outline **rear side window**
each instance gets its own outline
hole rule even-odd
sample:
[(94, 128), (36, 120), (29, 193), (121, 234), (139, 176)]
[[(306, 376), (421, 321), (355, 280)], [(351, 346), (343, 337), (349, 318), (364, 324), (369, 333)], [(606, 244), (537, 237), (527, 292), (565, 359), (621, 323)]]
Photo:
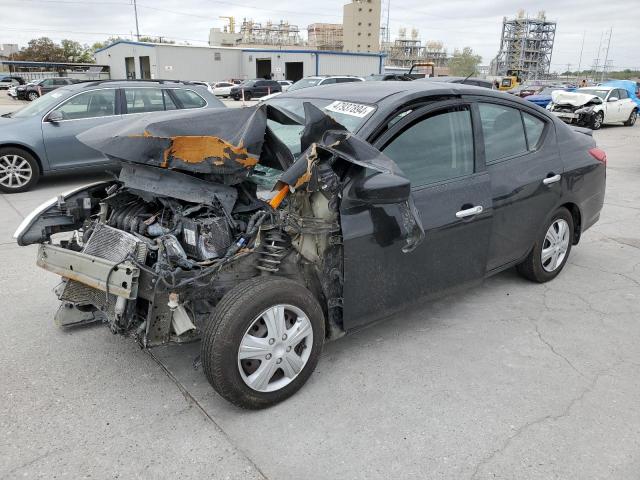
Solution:
[(520, 114), (520, 110), (513, 108), (500, 105), (479, 103), (479, 109), (484, 139), (486, 164), (494, 163), (503, 159), (527, 152), (527, 147), (525, 134)]
[(629, 96), (627, 90), (623, 89), (618, 89), (618, 98), (620, 99), (624, 99), (629, 98)]
[(124, 90), (128, 113), (140, 113), (169, 110), (172, 110), (177, 108), (170, 96), (164, 90), (157, 88), (125, 88)]
[(180, 103), (182, 104), (182, 108), (188, 109), (193, 108), (201, 108), (206, 106), (206, 101), (196, 93), (191, 90), (181, 89), (173, 89), (172, 92), (177, 98)]
[(529, 114), (522, 112), (522, 116), (526, 134), (528, 145), (530, 151), (536, 150), (539, 146), (540, 139), (541, 139), (545, 124), (545, 122)]
[(75, 96), (56, 109), (57, 112), (61, 113), (64, 120), (72, 120), (86, 118), (90, 118), (115, 115), (115, 89), (109, 89), (107, 90), (101, 90), (85, 92)]
[(456, 107), (451, 109), (441, 111), (431, 114), (427, 117), (419, 119), (404, 129), (385, 146), (382, 151), (396, 162), (413, 186), (419, 186), (455, 178), (474, 173), (474, 153), (471, 117), (468, 107)]
[(328, 78), (330, 79), (326, 79), (322, 80), (320, 84), (323, 85), (332, 84), (337, 82), (338, 81), (334, 78)]

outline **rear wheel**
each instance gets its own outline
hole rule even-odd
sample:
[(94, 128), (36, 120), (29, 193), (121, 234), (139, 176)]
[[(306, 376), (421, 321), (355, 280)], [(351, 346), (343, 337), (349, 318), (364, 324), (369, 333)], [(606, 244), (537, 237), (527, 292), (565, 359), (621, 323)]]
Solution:
[(204, 332), (201, 357), (204, 371), (211, 385), (225, 399), (242, 408), (255, 409), (264, 408), (286, 399), (302, 387), (314, 370), (320, 355), (324, 339), (324, 318), (321, 308), (311, 292), (296, 282), (284, 278), (261, 276), (241, 283), (228, 292), (219, 303)]
[(37, 92), (33, 91), (32, 91), (27, 94), (28, 101), (34, 101), (38, 99), (39, 98), (39, 94)]
[(249, 92), (245, 92), (244, 95), (244, 99), (248, 101), (249, 100), (251, 100), (252, 96), (253, 95)]
[(564, 207), (557, 210), (547, 225), (543, 235), (538, 239), (529, 255), (517, 268), (519, 273), (530, 280), (541, 283), (551, 280), (557, 276), (563, 268), (567, 261), (571, 250), (574, 228), (572, 214)]
[(594, 115), (594, 116), (592, 120), (591, 127), (592, 130), (596, 130), (600, 129), (603, 123), (604, 117), (604, 116), (603, 112), (599, 112)]
[(629, 119), (626, 121), (624, 123), (625, 126), (633, 126), (635, 123), (637, 119), (637, 111), (635, 108), (630, 114)]
[(6, 147), (0, 149), (0, 192), (7, 193), (16, 193), (26, 191), (32, 188), (38, 181), (40, 174), (38, 163), (30, 153), (18, 148)]

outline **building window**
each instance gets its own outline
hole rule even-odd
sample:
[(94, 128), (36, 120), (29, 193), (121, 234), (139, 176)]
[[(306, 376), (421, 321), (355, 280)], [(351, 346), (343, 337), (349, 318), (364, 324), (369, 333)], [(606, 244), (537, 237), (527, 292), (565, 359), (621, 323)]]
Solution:
[(214, 52), (214, 60), (216, 61), (220, 61), (221, 59), (221, 53), (219, 52)]
[(361, 32), (357, 32), (359, 33), (356, 35), (361, 36)]
[(368, 25), (370, 28), (372, 26), (371, 22), (369, 22)]
[(357, 48), (360, 48), (361, 45), (359, 44), (358, 43)]
[(369, 12), (372, 12), (372, 8), (369, 8)]
[(367, 48), (370, 49), (371, 47), (371, 45), (367, 45)]
[(368, 33), (369, 38), (371, 35), (371, 33)]
[(362, 22), (358, 22), (358, 26), (361, 26), (362, 24)]
[(361, 10), (362, 12), (362, 8), (358, 8), (359, 13)]

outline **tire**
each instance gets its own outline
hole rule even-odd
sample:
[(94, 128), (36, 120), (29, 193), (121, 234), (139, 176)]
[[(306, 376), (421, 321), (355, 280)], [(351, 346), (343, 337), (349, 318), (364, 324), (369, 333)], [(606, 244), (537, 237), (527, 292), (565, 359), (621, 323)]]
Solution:
[(625, 126), (633, 126), (635, 123), (636, 122), (638, 113), (636, 109), (634, 109), (630, 114), (629, 119), (626, 121), (624, 123)]
[[(549, 281), (556, 277), (564, 267), (568, 259), (572, 247), (574, 230), (574, 224), (572, 215), (566, 208), (562, 207), (557, 210), (546, 224), (544, 229), (540, 234), (527, 258), (517, 266), (517, 270), (521, 275), (530, 280), (535, 282), (542, 283)], [(548, 236), (552, 226), (557, 233), (556, 226), (562, 224), (563, 221), (566, 226), (566, 232), (562, 234), (556, 252), (557, 258), (554, 254), (549, 258), (543, 258), (543, 249), (547, 255), (550, 250), (552, 253), (555, 247)]]
[[(325, 336), (325, 327), (322, 309), (310, 291), (294, 281), (280, 277), (260, 276), (243, 282), (227, 292), (217, 306), (204, 331), (201, 354), (203, 369), (210, 384), (221, 396), (238, 407), (249, 409), (259, 409), (268, 407), (284, 400), (300, 389), (313, 372), (320, 356)], [(267, 324), (268, 315), (275, 306), (283, 306), (283, 315), (273, 315)], [(283, 319), (281, 324), (286, 330), (269, 328), (278, 317)], [(253, 351), (246, 350), (242, 353), (246, 358), (240, 359), (240, 347), (243, 340)], [(257, 370), (264, 367), (262, 377)], [(277, 332), (287, 332), (281, 337)], [(294, 366), (300, 369), (296, 373)]]
[[(17, 193), (27, 191), (37, 184), (41, 173), (38, 163), (32, 155), (23, 149), (11, 147), (0, 148), (0, 192), (5, 193)], [(29, 179), (24, 179), (26, 175)]]
[(599, 130), (601, 127), (604, 119), (604, 115), (603, 112), (597, 112), (594, 116), (591, 123), (591, 129), (594, 130)]
[(29, 92), (28, 91), (27, 98), (30, 101), (34, 101), (38, 99), (39, 98), (39, 94), (37, 92), (33, 91)]
[(252, 94), (249, 92), (245, 92), (244, 95), (244, 100), (246, 101), (250, 101), (252, 98)]

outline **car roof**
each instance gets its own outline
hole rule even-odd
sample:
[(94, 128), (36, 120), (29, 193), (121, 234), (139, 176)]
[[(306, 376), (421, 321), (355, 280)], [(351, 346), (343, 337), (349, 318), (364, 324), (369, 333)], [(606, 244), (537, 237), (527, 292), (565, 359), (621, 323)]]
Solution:
[(598, 86), (594, 86), (580, 87), (580, 90), (586, 89), (595, 90), (605, 90), (620, 89), (623, 87), (613, 86), (604, 85), (600, 85)]
[(87, 88), (92, 88), (103, 85), (116, 87), (121, 86), (169, 86), (203, 86), (201, 82), (194, 82), (175, 80), (131, 80), (115, 79), (113, 80), (96, 80), (82, 81), (65, 87), (68, 89), (81, 90)]
[(362, 103), (376, 104), (389, 97), (394, 96), (403, 97), (421, 93), (429, 95), (445, 95), (478, 94), (502, 97), (507, 94), (481, 87), (463, 84), (432, 81), (428, 82), (384, 81), (370, 81), (365, 88), (358, 82), (344, 83), (317, 86), (310, 89), (303, 89), (285, 92), (286, 97), (295, 97), (350, 101)]

